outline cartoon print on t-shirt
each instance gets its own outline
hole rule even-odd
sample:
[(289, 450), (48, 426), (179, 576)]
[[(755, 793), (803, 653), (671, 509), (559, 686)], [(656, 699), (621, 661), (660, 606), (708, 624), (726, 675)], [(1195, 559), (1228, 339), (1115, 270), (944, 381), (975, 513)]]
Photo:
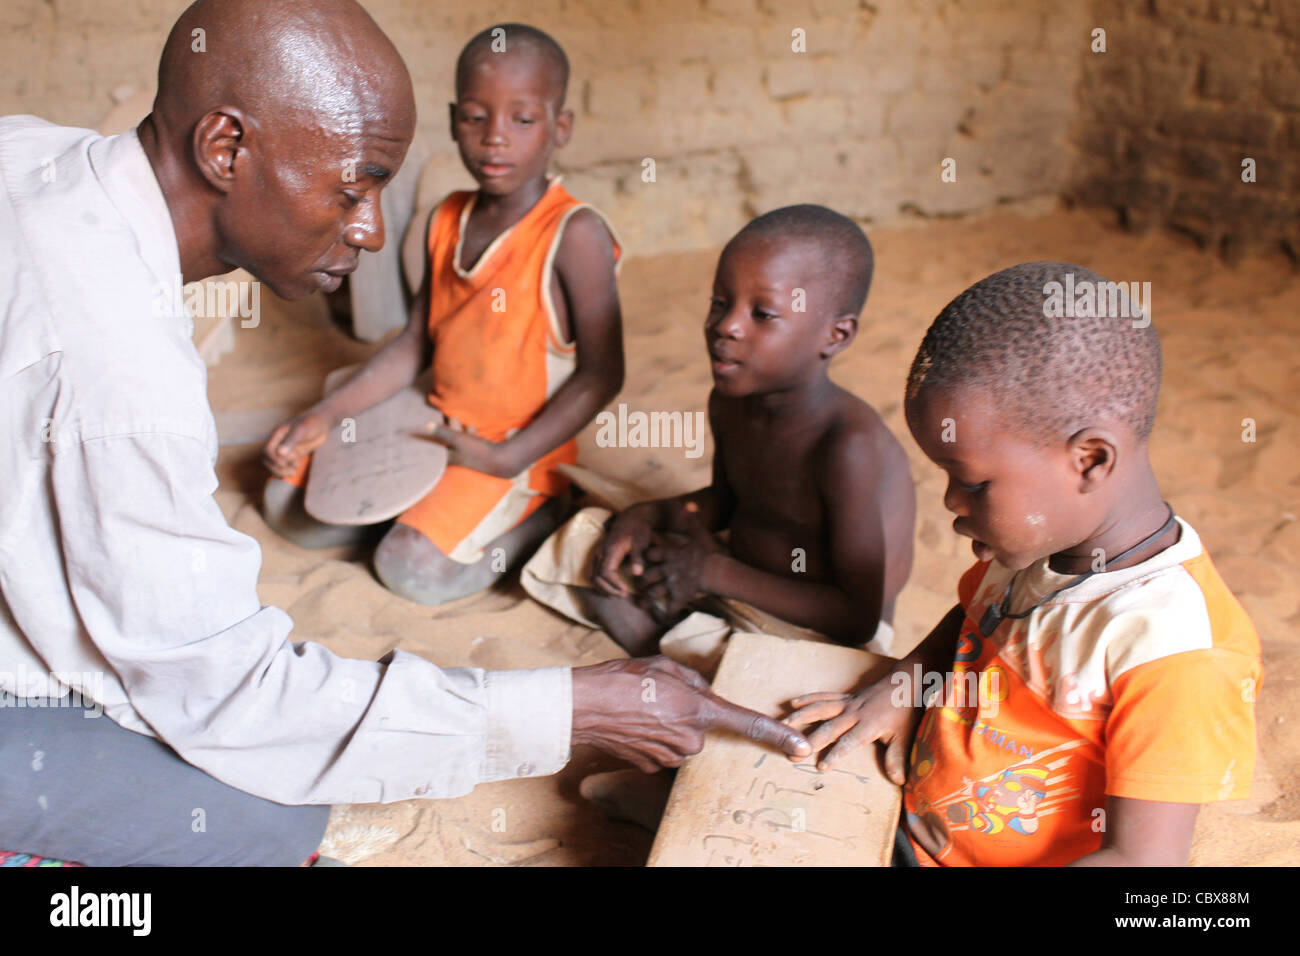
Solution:
[(1009, 829), (1027, 836), (1037, 832), (1039, 825), (1037, 811), (1048, 792), (1047, 779), (1049, 771), (1046, 767), (1031, 764), (1011, 768), (1003, 772), (1001, 780), (994, 784), (974, 783), (971, 788), (972, 798), (953, 804), (947, 808), (948, 819), (954, 823), (968, 823), (972, 832), (992, 834)]

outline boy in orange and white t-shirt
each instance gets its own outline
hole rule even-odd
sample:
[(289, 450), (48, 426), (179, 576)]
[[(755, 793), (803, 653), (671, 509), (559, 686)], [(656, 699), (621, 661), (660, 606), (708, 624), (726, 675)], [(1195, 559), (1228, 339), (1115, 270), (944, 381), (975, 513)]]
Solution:
[(464, 48), (456, 65), (457, 102), (451, 105), (451, 128), (466, 167), (480, 185), (477, 191), (450, 194), (431, 214), (427, 235), (429, 268), (406, 330), (372, 357), (343, 386), (272, 434), (263, 457), (274, 476), (265, 495), (267, 520), (282, 533), (303, 544), (335, 544), (356, 533), (315, 523), (300, 507), (309, 454), (338, 422), (386, 399), (432, 366), (431, 404), (448, 419), (431, 436), (449, 447), (449, 466), (432, 492), (397, 518), (376, 549), (375, 571), (386, 586), (408, 599), (434, 605), (490, 586), (502, 567), (488, 556), (500, 549), (508, 566), (527, 556), (558, 522), (567, 482), (554, 466), (576, 461), (576, 434), (620, 390), (623, 374), (621, 319), (614, 273), (621, 250), (605, 217), (573, 198), (547, 170), (551, 153), (572, 135), (573, 113), (563, 108), (569, 67), (562, 49), (544, 32), (519, 24), (502, 24), (480, 32)]
[[(961, 576), (958, 605), (888, 677), (855, 695), (811, 694), (796, 700), (789, 724), (822, 724), (808, 737), (816, 752), (838, 740), (819, 765), (832, 766), (847, 749), (875, 739), (887, 745), (885, 771), (904, 787), (904, 828), (910, 850), (922, 865), (1180, 865), (1187, 862), (1200, 804), (1248, 796), (1255, 758), (1254, 702), (1262, 674), (1258, 638), (1249, 619), (1217, 573), (1194, 530), (1163, 501), (1147, 455), (1161, 372), (1160, 341), (1148, 318), (1125, 306), (1106, 316), (1106, 281), (1079, 266), (1032, 262), (991, 275), (955, 298), (932, 324), (913, 364), (906, 397), (907, 422), (921, 449), (949, 476), (944, 505), (957, 515), (953, 529), (972, 538), (978, 563)], [(1078, 290), (1079, 301), (1063, 304), (1063, 289)], [(927, 708), (920, 698), (932, 688), (937, 692)]]

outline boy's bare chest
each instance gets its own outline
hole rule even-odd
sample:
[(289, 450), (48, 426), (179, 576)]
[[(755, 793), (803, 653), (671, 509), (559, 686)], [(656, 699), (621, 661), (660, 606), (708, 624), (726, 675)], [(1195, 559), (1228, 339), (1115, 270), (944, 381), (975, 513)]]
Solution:
[(812, 443), (807, 438), (768, 434), (759, 429), (739, 427), (734, 437), (728, 436), (723, 443), (724, 465), (728, 482), (746, 521), (758, 521), (772, 528), (806, 529), (821, 526), (824, 520), (818, 476), (814, 467)]

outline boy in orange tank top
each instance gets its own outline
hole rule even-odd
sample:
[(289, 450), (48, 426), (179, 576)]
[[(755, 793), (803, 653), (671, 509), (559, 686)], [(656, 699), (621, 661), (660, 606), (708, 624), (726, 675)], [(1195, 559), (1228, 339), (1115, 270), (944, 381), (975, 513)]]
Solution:
[(432, 212), (427, 233), (429, 266), (406, 328), (333, 393), (272, 433), (263, 457), (273, 475), (264, 498), (267, 521), (292, 541), (316, 548), (354, 540), (365, 531), (316, 523), (302, 509), (302, 489), (310, 455), (338, 422), (383, 401), (432, 367), (431, 403), (447, 420), (431, 425), (430, 436), (449, 448), (449, 467), (430, 494), (397, 518), (374, 554), (376, 574), (392, 591), (415, 602), (438, 604), (482, 590), (536, 547), (558, 523), (567, 482), (554, 466), (576, 460), (576, 435), (621, 388), (624, 368), (615, 268), (621, 250), (604, 216), (573, 198), (546, 172), (551, 154), (571, 137), (574, 115), (564, 107), (569, 68), (564, 52), (547, 34), (523, 24), (503, 24), (483, 30), (466, 45), (456, 64), (457, 101), (450, 105), (451, 133), (479, 190), (451, 194)]

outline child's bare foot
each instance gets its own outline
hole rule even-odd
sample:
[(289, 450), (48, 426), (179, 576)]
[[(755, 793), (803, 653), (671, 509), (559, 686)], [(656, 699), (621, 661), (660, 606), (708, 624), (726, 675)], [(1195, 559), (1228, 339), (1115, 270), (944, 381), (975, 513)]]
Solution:
[(583, 797), (595, 804), (611, 819), (635, 823), (652, 832), (657, 830), (666, 805), (674, 776), (670, 771), (649, 774), (636, 770), (620, 770), (589, 775), (580, 783), (580, 792)]

